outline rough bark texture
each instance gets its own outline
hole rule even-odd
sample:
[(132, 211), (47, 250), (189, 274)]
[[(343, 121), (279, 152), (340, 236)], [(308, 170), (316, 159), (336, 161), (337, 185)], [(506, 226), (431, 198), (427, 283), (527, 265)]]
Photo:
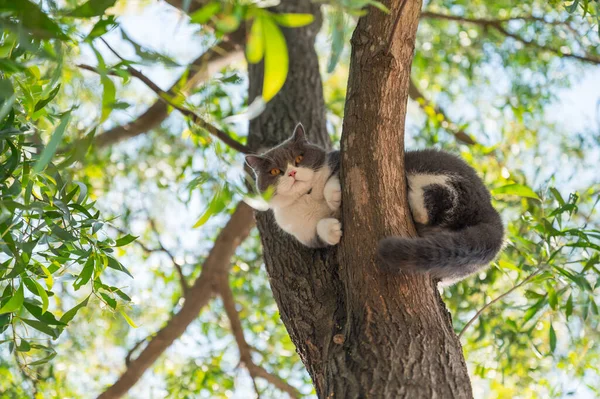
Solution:
[[(394, 276), (379, 271), (374, 250), (379, 239), (392, 235), (409, 236), (415, 234), (406, 198), (406, 185), (404, 169), (404, 126), (409, 88), (410, 72), (421, 5), (419, 0), (392, 0), (387, 5), (392, 11), (390, 16), (374, 10), (360, 20), (352, 39), (352, 53), (342, 141), (342, 173), (344, 228), (346, 233), (340, 247), (341, 277), (345, 283), (347, 318), (345, 345), (337, 347), (331, 367), (327, 370), (332, 384), (328, 392), (359, 392), (359, 396), (406, 398), (425, 398), (472, 397), (471, 387), (460, 344), (452, 329), (451, 320), (434, 284), (426, 275)], [(349, 390), (350, 383), (334, 376), (350, 375), (354, 391)]]
[[(282, 319), (319, 392), (323, 392), (325, 381), (324, 361), (333, 336), (338, 332), (335, 320), (336, 309), (343, 310), (342, 303), (338, 301), (342, 296), (342, 284), (337, 274), (338, 264), (335, 250), (309, 250), (276, 228), (271, 212), (258, 212), (256, 217), (263, 245), (265, 262), (274, 296), (279, 308)], [(330, 143), (326, 129), (325, 108), (322, 85), (314, 43), (321, 24), (320, 7), (309, 0), (288, 0), (275, 10), (282, 12), (309, 12), (315, 14), (315, 21), (306, 28), (283, 29), (289, 47), (290, 67), (286, 83), (278, 95), (268, 103), (265, 111), (250, 123), (248, 146), (255, 151), (276, 145), (289, 136), (298, 122), (303, 123), (312, 142), (329, 147)], [(263, 78), (263, 64), (249, 64), (249, 97), (251, 101), (261, 93)]]
[[(320, 398), (427, 398), (472, 397), (469, 378), (458, 339), (452, 330), (450, 318), (431, 279), (423, 276), (393, 276), (379, 272), (375, 255), (376, 241), (385, 236), (414, 234), (406, 199), (406, 186), (403, 168), (403, 135), (411, 64), (421, 2), (409, 0), (393, 0), (387, 2), (392, 14), (385, 14), (373, 9), (361, 20), (352, 40), (353, 51), (342, 143), (343, 216), (344, 236), (339, 249), (311, 250), (304, 248), (275, 227), (270, 213), (257, 213), (257, 223), (263, 243), (265, 261), (272, 289), (284, 323), (313, 380)], [(317, 18), (310, 27), (285, 31), (290, 53), (290, 71), (284, 88), (268, 105), (266, 111), (250, 123), (249, 147), (254, 150), (272, 146), (288, 137), (299, 120), (305, 125), (310, 140), (323, 145), (329, 144), (325, 128), (324, 104), (314, 42), (321, 20), (318, 6), (307, 0), (288, 0), (276, 9), (281, 12), (313, 12)], [(249, 65), (250, 100), (259, 95), (262, 82), (262, 65)]]

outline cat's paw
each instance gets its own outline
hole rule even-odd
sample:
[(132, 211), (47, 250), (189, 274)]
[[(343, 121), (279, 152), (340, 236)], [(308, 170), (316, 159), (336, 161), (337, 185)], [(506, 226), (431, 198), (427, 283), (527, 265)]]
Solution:
[(324, 190), (324, 197), (329, 208), (334, 211), (338, 210), (340, 208), (342, 196), (340, 182), (338, 177), (331, 177), (325, 185)]
[(326, 218), (320, 220), (317, 224), (317, 233), (320, 239), (329, 245), (334, 245), (338, 244), (341, 238), (342, 234), (341, 224), (340, 221), (334, 218)]

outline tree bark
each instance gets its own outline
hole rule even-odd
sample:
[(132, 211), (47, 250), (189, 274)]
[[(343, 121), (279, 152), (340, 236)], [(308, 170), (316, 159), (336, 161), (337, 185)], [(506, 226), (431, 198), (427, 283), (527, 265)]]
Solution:
[[(360, 20), (352, 40), (352, 56), (342, 141), (343, 237), (340, 245), (331, 249), (311, 250), (303, 247), (275, 226), (271, 213), (257, 213), (257, 223), (263, 244), (265, 262), (271, 285), (282, 319), (314, 383), (318, 396), (322, 398), (425, 398), (472, 397), (470, 383), (460, 344), (452, 329), (451, 320), (433, 282), (426, 276), (384, 274), (378, 269), (375, 253), (378, 240), (389, 235), (411, 236), (414, 232), (406, 198), (406, 185), (403, 162), (404, 128), (410, 73), (421, 2), (410, 0), (391, 0), (386, 3), (392, 13), (386, 14), (373, 8)], [(320, 8), (309, 0), (287, 0), (275, 9), (280, 12), (311, 12), (317, 17), (309, 27), (285, 30), (290, 56), (290, 68), (286, 84), (261, 115), (250, 123), (249, 147), (254, 150), (275, 145), (289, 136), (297, 122), (303, 122), (311, 141), (328, 147), (322, 89), (314, 43), (321, 21)], [(262, 65), (249, 65), (249, 100), (259, 95), (262, 82)]]

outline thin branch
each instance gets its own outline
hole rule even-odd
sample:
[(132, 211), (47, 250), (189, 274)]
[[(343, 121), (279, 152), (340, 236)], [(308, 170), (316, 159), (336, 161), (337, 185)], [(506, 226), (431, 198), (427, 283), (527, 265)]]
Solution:
[(157, 238), (157, 240), (160, 250), (164, 252), (170, 259), (176, 269), (179, 276), (180, 283), (182, 290), (182, 294), (184, 297), (187, 296), (188, 289), (189, 289), (186, 278), (183, 272), (182, 266), (176, 261), (175, 257), (172, 252), (165, 247), (162, 243), (160, 239), (160, 235), (153, 219), (149, 217), (148, 219), (152, 230)]
[(463, 328), (458, 335), (459, 340), (467, 329), (469, 327), (475, 322), (484, 311), (494, 304), (510, 294), (517, 289), (531, 281), (533, 278), (548, 268), (548, 266), (544, 266), (531, 273), (531, 274), (519, 283), (506, 292), (495, 298), (482, 307), (466, 324)]
[(477, 143), (474, 139), (469, 136), (465, 131), (457, 126), (450, 120), (442, 109), (426, 99), (414, 82), (411, 78), (409, 86), (409, 97), (418, 103), (421, 108), (431, 107), (434, 109), (435, 113), (443, 116), (444, 120), (448, 125), (443, 127), (455, 136), (456, 139), (461, 142), (468, 145), (473, 145)]
[[(232, 148), (245, 154), (250, 152), (248, 147), (234, 139), (225, 132), (219, 129), (213, 125), (207, 122), (193, 111), (173, 102), (169, 98), (171, 97), (170, 94), (164, 91), (150, 79), (141, 72), (130, 66), (126, 66), (128, 73), (139, 79), (158, 95), (160, 99), (170, 106), (176, 109), (185, 116), (191, 119), (193, 123), (197, 125), (219, 139)], [(84, 69), (98, 71), (94, 68), (84, 64)]]
[[(245, 37), (245, 29), (240, 28), (226, 37), (222, 42), (212, 47), (197, 58), (188, 66), (188, 70), (166, 91), (170, 96), (174, 95), (179, 91), (185, 94), (192, 88), (206, 81), (216, 72), (235, 61), (243, 57), (242, 45)], [(160, 98), (136, 119), (124, 125), (114, 127), (97, 136), (95, 140), (96, 146), (101, 147), (107, 146), (122, 140), (134, 137), (147, 132), (161, 124), (169, 116), (168, 104)], [(88, 66), (78, 67), (96, 72), (96, 68)], [(139, 77), (136, 70), (132, 76)]]
[[(508, 31), (503, 25), (505, 23), (510, 21), (519, 19), (524, 20), (528, 20), (526, 17), (515, 18), (511, 19), (491, 19), (471, 18), (460, 16), (443, 14), (425, 11), (421, 14), (423, 18), (440, 19), (453, 21), (473, 24), (485, 27), (489, 27), (493, 28), (502, 34), (515, 40), (527, 46), (536, 48), (540, 50), (551, 52), (561, 57), (576, 59), (582, 61), (600, 65), (600, 57), (587, 54), (583, 56), (564, 52), (559, 49), (540, 44), (532, 40), (528, 40), (517, 34)], [(535, 17), (529, 17), (530, 20), (541, 20)]]
[(134, 352), (144, 343), (148, 341), (149, 337), (144, 337), (144, 338), (138, 341), (134, 345), (128, 352), (125, 358), (125, 364), (128, 368), (131, 362), (131, 358)]
[(235, 305), (235, 300), (229, 284), (228, 275), (221, 275), (218, 284), (218, 291), (223, 303), (227, 317), (229, 319), (232, 331), (240, 352), (240, 362), (244, 364), (252, 378), (258, 395), (260, 394), (253, 379), (260, 377), (264, 379), (282, 391), (287, 393), (292, 398), (299, 398), (300, 394), (297, 390), (279, 377), (269, 372), (262, 367), (254, 363), (251, 356), (251, 348), (248, 344), (244, 336), (243, 328), (237, 311)]
[(135, 359), (131, 360), (130, 364), (116, 382), (99, 395), (98, 399), (119, 398), (126, 394), (131, 387), (141, 378), (143, 374), (173, 342), (181, 336), (189, 325), (196, 319), (201, 310), (213, 296), (218, 277), (227, 273), (233, 255), (236, 249), (248, 235), (254, 223), (253, 210), (243, 202), (240, 202), (226, 225), (219, 234), (202, 267), (202, 272), (190, 288), (184, 303), (179, 312), (171, 317), (164, 327), (155, 334), (149, 341), (147, 345)]

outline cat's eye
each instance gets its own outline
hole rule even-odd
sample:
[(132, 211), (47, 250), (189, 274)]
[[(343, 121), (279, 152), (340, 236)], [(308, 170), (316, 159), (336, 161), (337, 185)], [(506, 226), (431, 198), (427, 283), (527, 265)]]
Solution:
[(298, 155), (295, 159), (296, 166), (303, 160), (303, 156), (302, 155)]
[(280, 169), (274, 168), (270, 170), (270, 174), (273, 176), (276, 176), (281, 173)]

